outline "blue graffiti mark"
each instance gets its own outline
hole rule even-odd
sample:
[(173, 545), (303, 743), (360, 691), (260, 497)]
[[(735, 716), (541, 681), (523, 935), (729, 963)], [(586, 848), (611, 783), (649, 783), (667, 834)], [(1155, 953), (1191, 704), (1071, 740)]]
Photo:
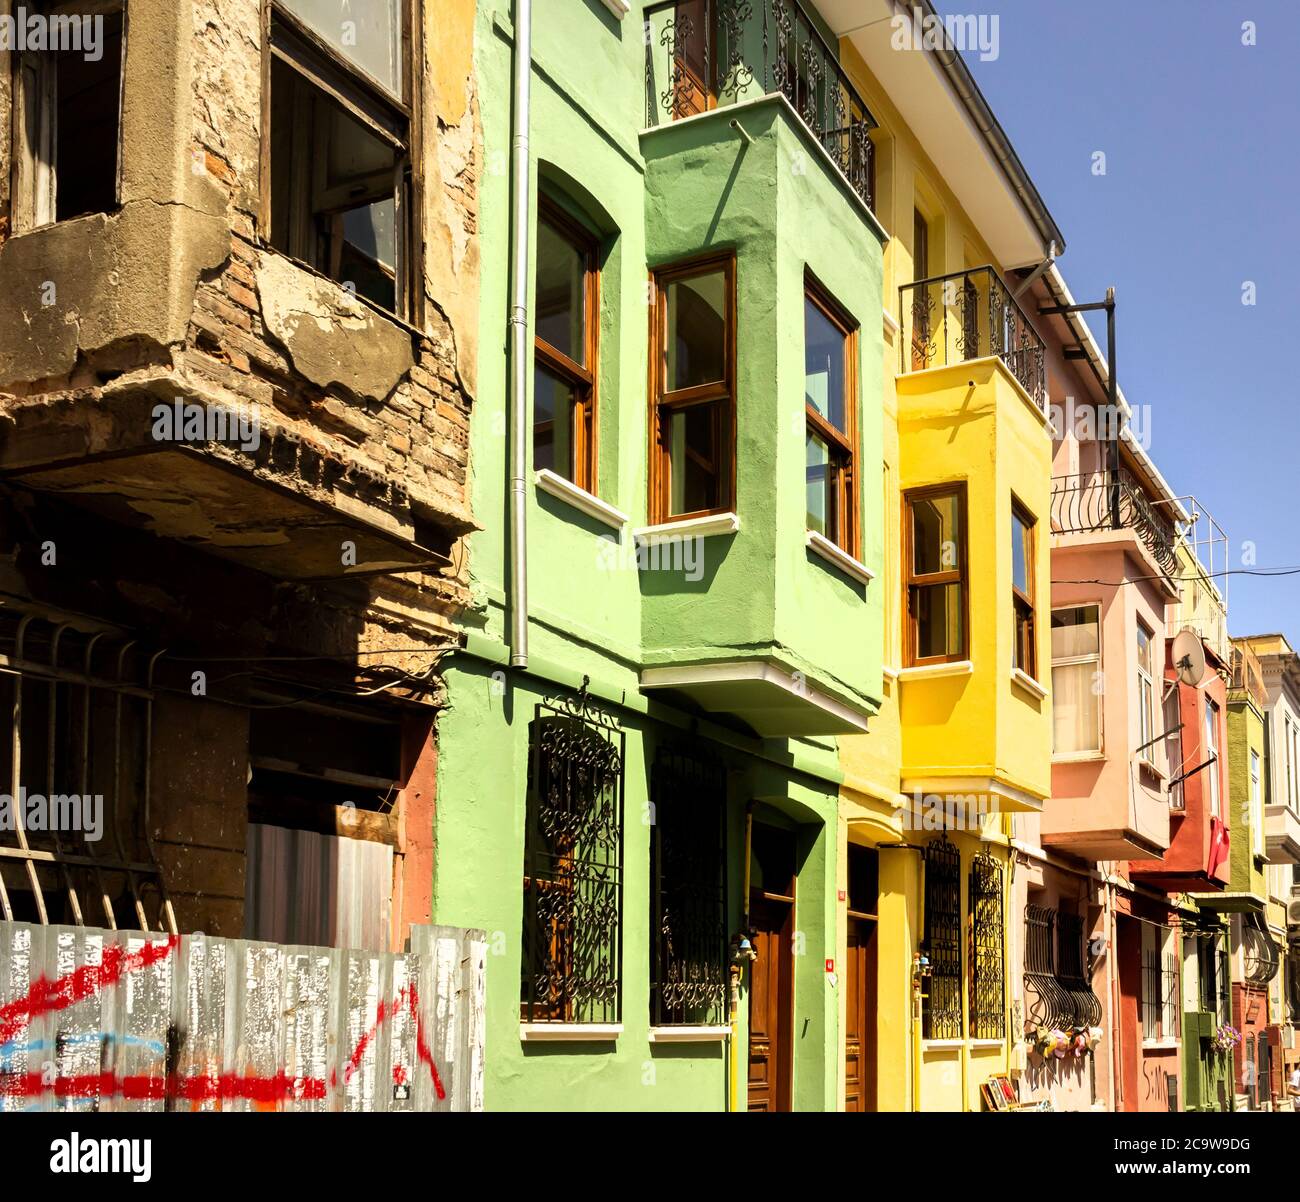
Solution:
[(120, 1045), (126, 1047), (140, 1047), (158, 1056), (166, 1055), (165, 1043), (161, 1040), (138, 1036), (98, 1032), (74, 1034), (65, 1034), (58, 1040), (43, 1039), (20, 1042), (16, 1040), (0, 1045), (0, 1067), (7, 1067), (16, 1056), (24, 1053), (29, 1054), (53, 1051), (60, 1046), (64, 1048), (95, 1044)]

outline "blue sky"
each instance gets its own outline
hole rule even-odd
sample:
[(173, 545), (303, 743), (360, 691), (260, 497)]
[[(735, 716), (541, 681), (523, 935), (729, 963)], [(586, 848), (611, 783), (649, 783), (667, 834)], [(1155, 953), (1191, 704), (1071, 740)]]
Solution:
[[(1300, 373), (1300, 310), (1291, 300), (1300, 289), (1300, 252), (1296, 217), (1300, 187), (1300, 90), (1295, 62), (1300, 46), (1300, 3), (1291, 0), (978, 0), (938, 0), (939, 11), (999, 15), (999, 57), (986, 63), (967, 53), (967, 62), (1065, 235), (1068, 247), (1059, 265), (1078, 301), (1101, 299), (1108, 284), (1117, 287), (1118, 377), (1131, 405), (1150, 405), (1150, 453), (1178, 494), (1194, 493), (1230, 535), (1230, 567), (1242, 566), (1243, 543), (1254, 543), (1257, 567), (1300, 566)], [(1229, 581), (1230, 625), (1235, 634), (1283, 630), (1300, 646), (1300, 576), (1270, 579), (1235, 576)], [(1255, 21), (1257, 45), (1242, 46), (1242, 22)], [(1256, 284), (1256, 305), (1242, 304), (1244, 282)], [(1106, 175), (1092, 174), (1096, 151), (1106, 154)], [(1103, 348), (1105, 324), (1093, 324)]]

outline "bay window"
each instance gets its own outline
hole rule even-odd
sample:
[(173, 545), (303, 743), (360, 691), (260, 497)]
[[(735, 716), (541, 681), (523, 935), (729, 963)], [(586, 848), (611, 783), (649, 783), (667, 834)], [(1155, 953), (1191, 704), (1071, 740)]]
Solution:
[(1143, 748), (1142, 756), (1150, 761), (1153, 754), (1150, 745), (1154, 737), (1155, 701), (1154, 654), (1153, 648), (1154, 635), (1140, 620), (1137, 626), (1137, 658), (1138, 746)]
[(399, 0), (377, 0), (352, 11), (328, 0), (268, 0), (269, 99), (264, 116), (262, 228), (272, 246), (343, 285), (349, 291), (408, 320), (413, 320), (414, 271), (410, 219), (413, 207), (411, 72), (405, 67), (410, 45)]
[(1097, 754), (1101, 752), (1101, 707), (1098, 687), (1101, 677), (1099, 605), (1083, 605), (1054, 610), (1051, 616), (1053, 731), (1053, 753), (1058, 756)]
[(729, 255), (656, 272), (652, 356), (654, 374), (652, 398), (651, 522), (728, 512), (734, 505), (735, 473), (735, 260)]
[(905, 659), (908, 666), (963, 660), (967, 652), (966, 620), (965, 483), (909, 491), (904, 497), (904, 569), (907, 612)]
[(857, 555), (857, 524), (855, 455), (857, 392), (856, 369), (856, 328), (820, 288), (810, 281), (804, 306), (806, 434), (806, 508), (808, 529), (822, 535), (851, 555)]
[(1034, 559), (1035, 519), (1020, 505), (1013, 500), (1011, 529), (1012, 539), (1013, 667), (1031, 677), (1036, 675), (1036, 634), (1034, 616)]

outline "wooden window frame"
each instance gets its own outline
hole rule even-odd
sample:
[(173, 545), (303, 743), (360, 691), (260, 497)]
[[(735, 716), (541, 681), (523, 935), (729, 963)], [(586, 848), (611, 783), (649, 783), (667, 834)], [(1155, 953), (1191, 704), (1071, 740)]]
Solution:
[(272, 205), (272, 63), (278, 60), (336, 104), (373, 136), (391, 147), (397, 160), (394, 183), (394, 310), (389, 310), (357, 292), (358, 301), (414, 327), (422, 327), (425, 311), (419, 216), (423, 211), (423, 116), (418, 83), (424, 76), (423, 41), (412, 34), (423, 27), (423, 0), (398, 0), (402, 24), (402, 93), (398, 97), (314, 30), (304, 20), (275, 0), (261, 0), (262, 71), (261, 124), (257, 234), (261, 245), (286, 256), (310, 272), (339, 283), (329, 272), (273, 246)]
[[(651, 525), (733, 512), (736, 504), (737, 416), (736, 385), (737, 268), (735, 252), (730, 251), (670, 264), (653, 272), (651, 277), (650, 432), (649, 512)], [(719, 271), (725, 274), (727, 328), (724, 351), (724, 381), (667, 391), (667, 293), (670, 284)], [(714, 404), (719, 416), (715, 432), (721, 460), (718, 471), (720, 494), (717, 507), (678, 514), (670, 513), (671, 480), (670, 451), (666, 443), (667, 418), (674, 412), (703, 404)]]
[[(968, 545), (969, 541), (967, 493), (967, 483), (963, 480), (943, 483), (904, 491), (902, 504), (903, 592), (903, 611), (905, 619), (904, 644), (904, 668), (963, 661), (968, 657), (970, 633), (969, 610)], [(958, 499), (959, 531), (958, 564), (956, 568), (914, 576), (914, 544), (912, 510), (916, 501), (955, 495)], [(960, 586), (962, 633), (961, 644), (957, 650), (940, 656), (921, 657), (917, 653), (917, 620), (913, 603), (913, 589), (946, 584), (956, 584)]]
[[(57, 224), (57, 161), (59, 140), (55, 88), (57, 58), (53, 51), (21, 51), (9, 50), (11, 111), (10, 152), (10, 224), (15, 235)], [(124, 144), (123, 122), (129, 17), (129, 0), (30, 0), (28, 7), (47, 19), (54, 16), (106, 16), (121, 13), (121, 27), (118, 87), (116, 166), (113, 206), (106, 212), (115, 212), (121, 207)], [(28, 123), (28, 114), (33, 114), (37, 124), (33, 130)]]
[[(573, 387), (575, 397), (569, 417), (573, 464), (571, 483), (593, 495), (597, 494), (598, 399), (600, 287), (600, 239), (576, 220), (556, 202), (543, 195), (538, 200), (538, 225), (544, 222), (552, 226), (582, 255), (584, 263), (583, 315), (584, 321), (584, 356), (589, 366), (585, 367), (535, 333), (534, 338), (534, 370), (541, 367)], [(536, 313), (536, 278), (534, 284), (534, 307)]]
[(1013, 646), (1013, 667), (1033, 679), (1037, 680), (1037, 631), (1034, 578), (1037, 558), (1037, 520), (1022, 503), (1013, 497), (1011, 505), (1012, 528), (1014, 535), (1017, 521), (1024, 527), (1026, 536), (1026, 577), (1027, 593), (1016, 587), (1012, 572)]
[[(808, 433), (817, 435), (827, 446), (833, 512), (829, 516), (826, 538), (855, 559), (859, 556), (860, 512), (857, 453), (859, 392), (858, 369), (859, 326), (810, 272), (805, 276), (805, 296), (844, 336), (844, 399), (845, 429), (841, 431), (806, 402), (805, 409)], [(805, 352), (807, 343), (807, 330), (805, 324)]]

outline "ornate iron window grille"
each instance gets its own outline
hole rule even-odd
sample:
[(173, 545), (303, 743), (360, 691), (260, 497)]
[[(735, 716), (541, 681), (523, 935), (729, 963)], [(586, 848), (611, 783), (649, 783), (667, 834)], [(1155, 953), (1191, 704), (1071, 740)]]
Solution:
[(1163, 1007), (1163, 974), (1160, 949), (1144, 946), (1142, 950), (1141, 981), (1141, 999), (1143, 1038), (1147, 1040), (1159, 1039)]
[(930, 963), (929, 990), (923, 997), (922, 1028), (924, 1037), (930, 1039), (962, 1038), (962, 952), (960, 898), (960, 852), (946, 837), (930, 842), (924, 852), (925, 913), (924, 924), (925, 951)]
[(537, 706), (531, 730), (530, 777), (525, 838), (521, 1014), (524, 1022), (611, 1023), (621, 1021), (621, 947), (624, 733), (615, 720), (586, 696), (586, 680), (578, 696), (547, 699)]
[(875, 164), (870, 132), (878, 124), (840, 64), (837, 55), (797, 0), (663, 0), (644, 9), (646, 120), (651, 127), (659, 123), (661, 112), (672, 120), (741, 100), (757, 88), (760, 95), (782, 93), (859, 197), (872, 208), (875, 182)]
[(1147, 494), (1124, 468), (1100, 472), (1054, 477), (1052, 481), (1051, 508), (1053, 530), (1062, 534), (1098, 532), (1113, 529), (1131, 529), (1152, 555), (1164, 573), (1173, 576), (1179, 571), (1176, 549), (1180, 539), (1179, 527)]
[(652, 806), (650, 879), (653, 938), (651, 953), (651, 1025), (719, 1025), (724, 1022), (727, 985), (727, 948), (725, 918), (725, 856), (726, 772), (721, 760), (695, 749), (660, 746), (652, 772)]
[(1099, 1024), (1102, 1012), (1101, 1003), (1088, 983), (1085, 966), (1083, 920), (1076, 915), (1060, 914), (1054, 909), (1030, 904), (1026, 906), (1026, 935), (1025, 976), (1027, 1007), (1027, 1025), (1032, 1029), (1082, 1030)]
[(900, 286), (899, 294), (900, 314), (905, 327), (900, 340), (900, 372), (904, 373), (965, 362), (987, 356), (999, 357), (1040, 409), (1046, 411), (1045, 345), (1025, 313), (994, 268), (988, 265), (960, 272), (931, 277)]
[(1006, 1033), (1005, 1010), (1003, 895), (1003, 868), (992, 856), (980, 852), (973, 857), (969, 878), (969, 908), (972, 924), (972, 970), (969, 1008), (971, 1036), (977, 1039), (1003, 1039)]

